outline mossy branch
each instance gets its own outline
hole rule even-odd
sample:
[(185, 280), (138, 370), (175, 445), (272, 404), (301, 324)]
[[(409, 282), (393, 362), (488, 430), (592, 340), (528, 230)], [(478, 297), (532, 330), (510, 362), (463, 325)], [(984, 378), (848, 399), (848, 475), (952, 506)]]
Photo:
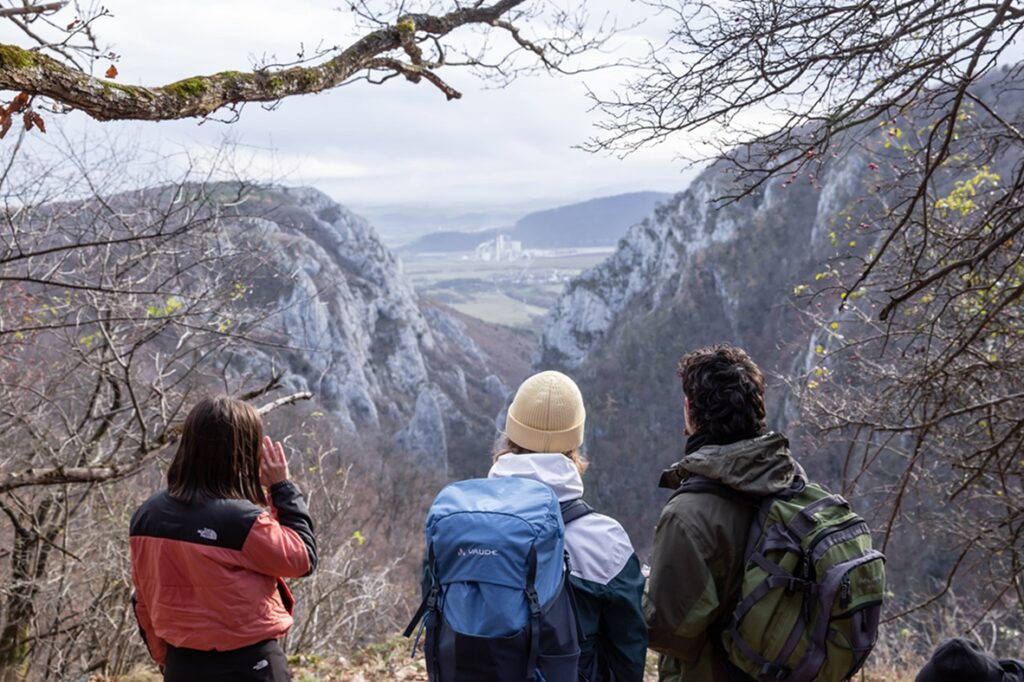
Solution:
[(410, 64), (396, 58), (402, 52), (416, 61), (410, 33), (416, 31), (439, 39), (462, 26), (477, 24), (492, 26), (505, 14), (527, 0), (500, 0), (494, 4), (459, 9), (443, 15), (415, 14), (401, 17), (395, 25), (373, 31), (343, 50), (335, 57), (320, 64), (248, 72), (230, 71), (192, 77), (162, 86), (150, 87), (125, 85), (98, 78), (41, 53), (7, 44), (0, 44), (0, 88), (44, 97), (84, 112), (97, 120), (168, 120), (207, 116), (224, 107), (251, 102), (276, 102), (288, 97), (325, 91), (340, 86), (364, 70), (387, 68), (412, 80), (425, 79), (439, 88), (450, 100), (460, 95), (424, 64)]

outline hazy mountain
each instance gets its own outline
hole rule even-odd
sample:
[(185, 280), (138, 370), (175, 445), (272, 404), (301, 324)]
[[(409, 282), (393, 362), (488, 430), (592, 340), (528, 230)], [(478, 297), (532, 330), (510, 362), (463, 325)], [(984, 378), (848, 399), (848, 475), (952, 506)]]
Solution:
[(637, 192), (607, 197), (598, 198), (583, 202), (528, 214), (520, 219), (511, 227), (469, 232), (463, 231), (440, 231), (426, 235), (403, 247), (401, 251), (409, 253), (435, 253), (473, 250), (477, 245), (502, 233), (523, 243), (524, 247), (538, 249), (613, 246), (621, 239), (627, 228), (648, 216), (659, 202), (667, 199), (672, 195), (655, 192)]
[(480, 207), (452, 205), (434, 205), (416, 204), (368, 205), (356, 204), (348, 205), (350, 209), (369, 220), (377, 232), (382, 242), (390, 248), (397, 248), (423, 236), (441, 231), (460, 231), (471, 232), (504, 227), (512, 224), (534, 206), (523, 204)]
[(510, 234), (512, 228), (496, 228), (479, 231), (450, 231), (442, 230), (425, 235), (398, 249), (399, 253), (407, 254), (424, 253), (447, 253), (472, 251), (480, 244), (493, 239), (500, 234)]
[(518, 221), (512, 231), (511, 236), (529, 248), (590, 247), (617, 245), (628, 227), (648, 216), (658, 203), (671, 198), (671, 194), (652, 192), (638, 192), (594, 199), (585, 202), (538, 212), (528, 215)]

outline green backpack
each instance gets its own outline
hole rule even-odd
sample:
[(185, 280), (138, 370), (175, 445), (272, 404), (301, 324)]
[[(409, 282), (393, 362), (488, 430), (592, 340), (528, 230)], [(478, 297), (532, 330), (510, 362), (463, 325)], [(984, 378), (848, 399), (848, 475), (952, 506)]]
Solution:
[(746, 547), (741, 597), (721, 635), (721, 643), (731, 663), (756, 681), (783, 680), (790, 682), (839, 682), (850, 679), (863, 665), (876, 642), (885, 588), (885, 555), (872, 548), (870, 531), (863, 519), (852, 511), (848, 501), (818, 485), (798, 480), (791, 489), (778, 495), (761, 498), (747, 496), (713, 480), (695, 475), (683, 483), (678, 492), (709, 492), (732, 498), (757, 509)]

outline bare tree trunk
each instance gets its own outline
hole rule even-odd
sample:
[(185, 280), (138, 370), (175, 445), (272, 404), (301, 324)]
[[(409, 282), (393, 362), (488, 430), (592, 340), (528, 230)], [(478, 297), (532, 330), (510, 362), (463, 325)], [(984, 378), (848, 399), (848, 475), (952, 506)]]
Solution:
[(28, 568), (31, 563), (31, 556), (36, 546), (30, 535), (22, 529), (16, 529), (11, 557), (12, 580), (5, 606), (5, 624), (0, 636), (0, 676), (3, 682), (11, 682), (20, 678), (25, 671), (21, 670), (27, 661), (29, 627), (34, 611), (32, 597), (32, 582), (29, 576)]
[(39, 591), (39, 579), (44, 575), (48, 558), (54, 541), (61, 529), (60, 516), (53, 513), (59, 510), (61, 500), (47, 496), (37, 507), (34, 522), (27, 527), (18, 524), (14, 529), (14, 541), (11, 554), (11, 583), (5, 607), (5, 624), (0, 636), (0, 680), (7, 682), (23, 679), (28, 660), (31, 628), (36, 612), (35, 602)]

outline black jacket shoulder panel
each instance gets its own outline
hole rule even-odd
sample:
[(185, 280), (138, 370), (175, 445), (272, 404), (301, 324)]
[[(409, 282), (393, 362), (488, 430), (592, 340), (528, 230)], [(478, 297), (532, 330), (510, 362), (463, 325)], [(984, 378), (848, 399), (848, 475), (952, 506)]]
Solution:
[(166, 490), (162, 490), (145, 501), (132, 516), (130, 527), (130, 537), (154, 537), (236, 550), (241, 550), (252, 527), (258, 517), (267, 511), (245, 500), (224, 499), (200, 500), (190, 504), (181, 502), (171, 497)]

